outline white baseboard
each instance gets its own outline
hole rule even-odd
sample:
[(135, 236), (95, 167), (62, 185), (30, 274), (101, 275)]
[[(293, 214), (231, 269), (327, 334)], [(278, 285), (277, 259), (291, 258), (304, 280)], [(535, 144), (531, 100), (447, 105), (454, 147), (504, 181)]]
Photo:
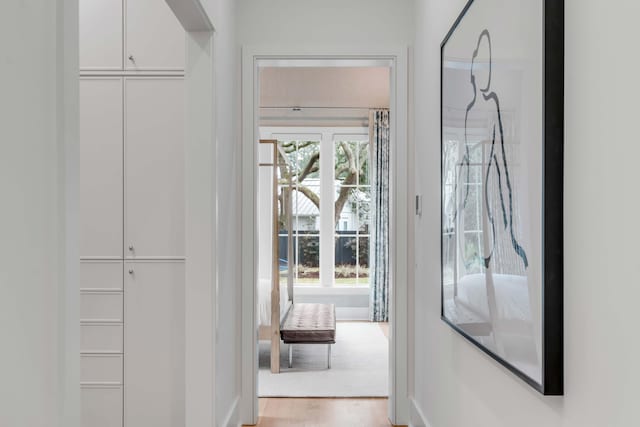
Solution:
[(239, 420), (239, 406), (240, 398), (241, 397), (237, 396), (234, 401), (223, 422), (220, 423), (218, 427), (241, 427), (241, 424)]
[(428, 421), (423, 412), (413, 397), (410, 397), (410, 422), (409, 427), (431, 427), (431, 425)]

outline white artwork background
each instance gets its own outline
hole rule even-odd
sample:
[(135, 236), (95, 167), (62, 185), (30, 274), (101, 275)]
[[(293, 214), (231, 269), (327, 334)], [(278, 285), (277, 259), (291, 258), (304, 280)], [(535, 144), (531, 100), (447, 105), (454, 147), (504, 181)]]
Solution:
[(539, 384), (542, 380), (542, 265), (543, 160), (543, 51), (542, 2), (527, 0), (475, 0), (446, 44), (443, 53), (443, 142), (443, 245), (442, 249), (444, 317), (474, 340)]

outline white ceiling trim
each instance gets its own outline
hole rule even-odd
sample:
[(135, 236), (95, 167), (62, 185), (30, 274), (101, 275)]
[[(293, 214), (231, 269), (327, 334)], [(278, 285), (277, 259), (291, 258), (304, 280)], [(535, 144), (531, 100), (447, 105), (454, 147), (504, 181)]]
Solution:
[(357, 59), (332, 59), (311, 58), (307, 59), (257, 59), (257, 66), (261, 68), (264, 67), (390, 67), (392, 66), (392, 60), (388, 59), (369, 58)]

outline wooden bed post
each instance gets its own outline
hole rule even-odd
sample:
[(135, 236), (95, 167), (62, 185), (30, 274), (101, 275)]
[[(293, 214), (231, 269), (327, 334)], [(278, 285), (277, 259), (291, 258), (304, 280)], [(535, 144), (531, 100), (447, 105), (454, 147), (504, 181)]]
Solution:
[[(281, 278), (279, 264), (279, 220), (280, 216), (278, 188), (279, 190), (278, 174), (281, 166), (288, 167), (288, 163), (286, 155), (279, 146), (277, 140), (260, 139), (260, 144), (273, 144), (272, 159), (271, 163), (262, 163), (258, 165), (273, 167), (272, 180), (272, 266), (271, 283), (270, 326), (260, 326), (260, 339), (269, 339), (271, 343), (270, 366), (272, 373), (280, 373), (281, 318), (280, 285)], [(288, 231), (288, 243), (287, 288), (290, 302), (293, 301), (293, 264), (292, 222), (292, 179), (290, 175), (287, 189), (283, 188), (282, 199), (282, 214), (286, 219)], [(278, 162), (281, 154), (283, 163)]]
[(273, 152), (272, 156), (273, 166), (273, 178), (272, 225), (272, 277), (271, 300), (271, 353), (270, 355), (271, 373), (280, 373), (280, 283), (279, 260), (279, 237), (278, 233), (279, 223), (278, 219), (279, 215), (278, 200), (278, 146), (276, 140), (265, 141), (273, 144)]

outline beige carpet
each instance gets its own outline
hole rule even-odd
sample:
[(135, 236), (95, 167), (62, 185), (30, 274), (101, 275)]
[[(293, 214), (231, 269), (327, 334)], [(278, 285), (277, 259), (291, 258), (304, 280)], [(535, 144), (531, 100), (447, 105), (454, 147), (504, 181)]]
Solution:
[(293, 368), (288, 368), (288, 344), (281, 344), (281, 374), (271, 374), (269, 367), (270, 342), (260, 341), (258, 390), (261, 397), (388, 397), (388, 341), (379, 324), (366, 322), (337, 322), (336, 343), (332, 347), (332, 368), (327, 370), (327, 345), (294, 345), (293, 356)]

